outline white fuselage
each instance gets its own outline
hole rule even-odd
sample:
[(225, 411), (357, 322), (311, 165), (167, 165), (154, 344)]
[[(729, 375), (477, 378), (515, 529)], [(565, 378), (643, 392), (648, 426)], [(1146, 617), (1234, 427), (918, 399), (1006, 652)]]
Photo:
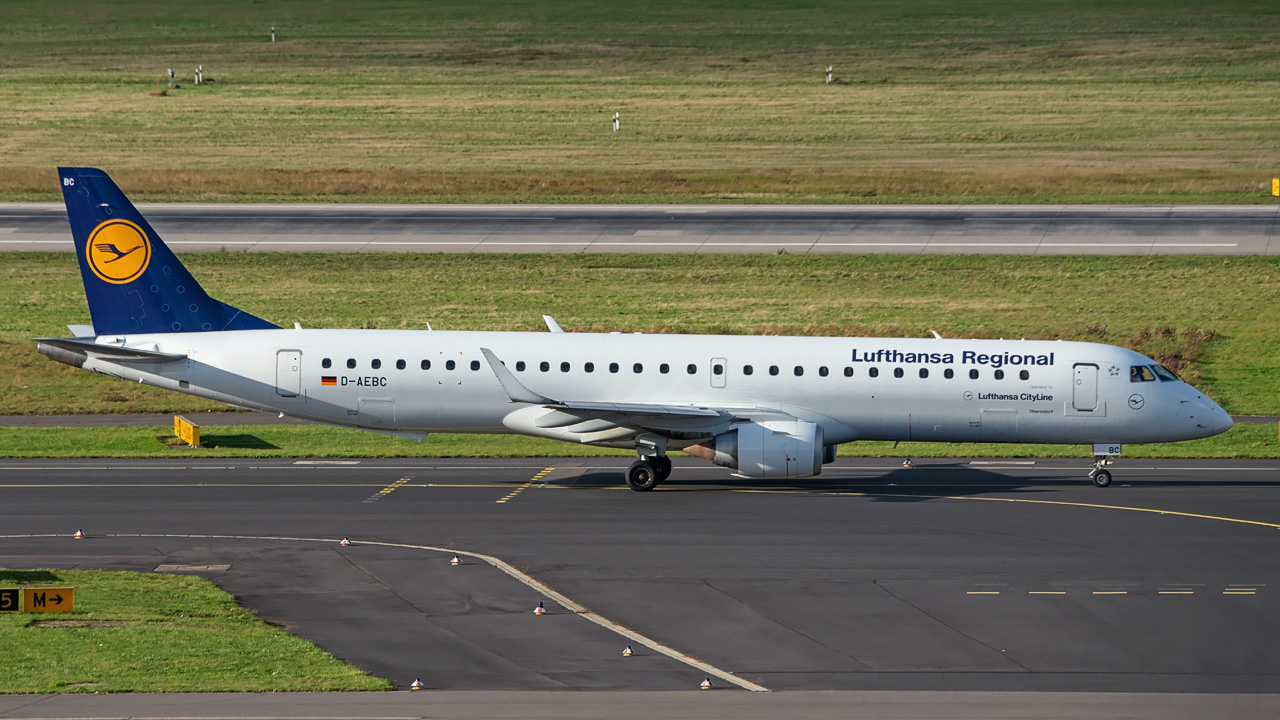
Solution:
[[(820, 425), (826, 446), (860, 440), (1032, 442), (1037, 443), (1142, 443), (1175, 441), (1211, 436), (1231, 426), (1227, 413), (1191, 386), (1175, 379), (1133, 380), (1131, 368), (1156, 364), (1137, 352), (1103, 344), (1043, 341), (722, 336), (439, 331), (282, 329), (145, 335), (97, 340), (189, 356), (185, 362), (145, 364), (90, 357), (83, 368), (246, 407), (321, 422), (419, 437), (431, 432), (520, 433), (603, 445), (618, 444), (584, 426), (576, 435), (541, 426), (536, 414), (548, 411), (511, 400), (480, 350), (488, 347), (529, 391), (564, 401), (655, 404), (725, 409), (746, 419), (775, 412)], [(685, 445), (720, 430), (691, 423)], [(671, 447), (682, 447), (678, 432)]]

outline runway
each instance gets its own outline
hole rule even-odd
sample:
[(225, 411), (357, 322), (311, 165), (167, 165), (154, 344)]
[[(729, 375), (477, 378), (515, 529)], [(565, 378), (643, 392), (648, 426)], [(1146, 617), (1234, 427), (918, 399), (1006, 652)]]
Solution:
[[(580, 205), (367, 205), (139, 204), (139, 208), (165, 240), (178, 251), (321, 252), (791, 253), (844, 253), (1169, 254), (1280, 255), (1280, 204), (1248, 206), (974, 206)], [(61, 203), (0, 203), (0, 250), (71, 250), (71, 241), (64, 208)]]
[[(1279, 465), (1274, 461), (1118, 460), (1112, 488), (1097, 490), (1085, 478), (1087, 462), (1056, 460), (920, 460), (909, 470), (890, 460), (842, 459), (817, 478), (775, 484), (743, 481), (696, 461), (678, 461), (672, 480), (651, 494), (632, 493), (621, 484), (622, 459), (461, 460), (215, 460), (195, 462), (124, 460), (13, 460), (0, 462), (0, 502), (6, 508), (0, 566), (193, 572), (213, 579), (266, 619), (403, 688), (417, 676), (434, 691), (601, 690), (609, 693), (693, 691), (709, 672), (653, 649), (659, 645), (713, 667), (719, 692), (748, 695), (732, 678), (822, 705), (825, 690), (912, 703), (919, 693), (1056, 693), (1188, 693), (1188, 706), (1225, 693), (1265, 694), (1267, 712), (1280, 711), (1280, 557)], [(1077, 715), (1106, 717), (1135, 703), (1117, 700)], [(533, 580), (526, 582), (478, 556), (499, 559)], [(453, 552), (472, 553), (459, 568), (447, 562)], [(633, 632), (653, 646), (621, 636), (612, 623)], [(540, 618), (531, 612), (539, 600), (552, 612)]]

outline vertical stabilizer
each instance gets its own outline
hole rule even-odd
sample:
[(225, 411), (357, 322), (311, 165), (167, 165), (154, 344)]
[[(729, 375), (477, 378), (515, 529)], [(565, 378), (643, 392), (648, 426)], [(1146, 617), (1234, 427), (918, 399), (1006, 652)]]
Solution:
[(265, 329), (279, 327), (211, 298), (197, 282), (105, 172), (97, 169), (60, 167), (59, 174), (94, 330), (98, 335)]

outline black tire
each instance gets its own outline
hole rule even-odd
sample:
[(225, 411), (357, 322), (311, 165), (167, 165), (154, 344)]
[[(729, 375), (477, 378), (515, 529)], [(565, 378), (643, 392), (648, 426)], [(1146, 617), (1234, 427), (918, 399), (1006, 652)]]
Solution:
[(658, 485), (664, 482), (670, 477), (672, 470), (672, 461), (665, 455), (660, 457), (656, 457), (650, 460), (656, 472), (658, 480)]
[(1095, 486), (1102, 488), (1108, 487), (1111, 484), (1112, 476), (1110, 472), (1106, 470), (1100, 470), (1094, 474), (1092, 479)]
[(641, 492), (648, 492), (659, 484), (658, 474), (654, 466), (644, 460), (638, 460), (630, 466), (626, 474), (627, 485), (634, 491)]

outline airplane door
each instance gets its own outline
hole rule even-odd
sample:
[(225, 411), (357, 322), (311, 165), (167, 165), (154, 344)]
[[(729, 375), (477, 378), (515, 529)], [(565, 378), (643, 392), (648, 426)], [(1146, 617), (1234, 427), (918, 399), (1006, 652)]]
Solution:
[(1073, 396), (1073, 409), (1081, 411), (1091, 411), (1097, 408), (1097, 382), (1098, 366), (1094, 364), (1075, 364), (1074, 369)]
[(711, 386), (715, 388), (723, 388), (726, 386), (727, 370), (727, 361), (723, 358), (712, 358), (710, 366), (711, 373), (710, 378)]
[(295, 397), (299, 395), (301, 384), (301, 352), (297, 350), (279, 350), (277, 354), (277, 366), (276, 389), (277, 394), (284, 397)]

